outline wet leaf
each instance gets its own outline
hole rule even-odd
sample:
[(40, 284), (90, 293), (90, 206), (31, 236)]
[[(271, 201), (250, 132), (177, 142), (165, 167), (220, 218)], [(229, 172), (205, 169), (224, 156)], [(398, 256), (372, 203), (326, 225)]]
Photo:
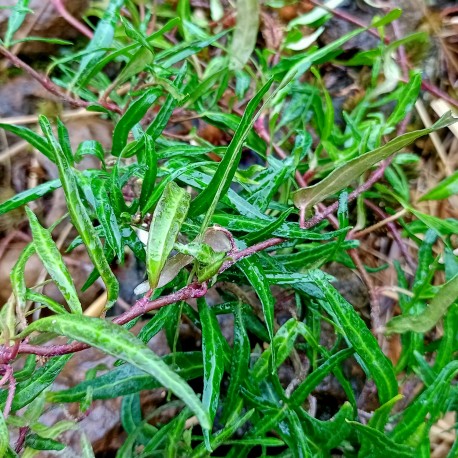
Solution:
[(163, 386), (169, 389), (184, 401), (197, 416), (203, 428), (207, 429), (211, 426), (208, 415), (195, 394), (186, 382), (169, 368), (160, 358), (127, 330), (110, 322), (91, 317), (71, 315), (60, 315), (41, 319), (28, 326), (20, 337), (24, 337), (35, 331), (48, 332), (54, 332), (88, 344), (105, 352), (115, 357), (121, 358), (149, 374), (161, 382)]
[(157, 287), (161, 272), (172, 249), (185, 218), (189, 207), (190, 195), (173, 182), (170, 182), (166, 187), (163, 194), (157, 205), (153, 215), (153, 219), (150, 227), (147, 248), (146, 262), (149, 282), (152, 289)]
[[(202, 331), (202, 346), (204, 373), (204, 385), (202, 399), (203, 406), (207, 409), (211, 424), (213, 423), (218, 405), (220, 391), (220, 387), (224, 370), (224, 338), (221, 333), (217, 320), (204, 298), (199, 298), (197, 302)], [(210, 444), (210, 432), (208, 431), (203, 433), (207, 449), (211, 451)]]
[(35, 250), (49, 274), (56, 284), (66, 301), (70, 309), (74, 313), (82, 313), (81, 305), (71, 276), (63, 260), (61, 255), (48, 230), (42, 227), (34, 213), (26, 206), (26, 212), (30, 222)]
[(67, 204), (72, 221), (83, 241), (86, 247), (91, 260), (98, 271), (106, 286), (108, 295), (107, 308), (111, 307), (118, 297), (119, 285), (117, 280), (112, 272), (105, 256), (101, 242), (94, 228), (79, 194), (77, 179), (64, 154), (61, 147), (54, 137), (50, 124), (46, 117), (40, 115), (39, 122), (41, 127), (48, 141), (52, 148), (58, 168), (61, 181), (66, 197)]

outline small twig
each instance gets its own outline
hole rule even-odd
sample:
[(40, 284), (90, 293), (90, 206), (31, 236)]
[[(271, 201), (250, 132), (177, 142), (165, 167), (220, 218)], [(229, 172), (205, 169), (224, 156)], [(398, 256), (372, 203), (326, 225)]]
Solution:
[(3, 415), (5, 419), (8, 417), (11, 410), (13, 400), (16, 388), (16, 381), (14, 377), (12, 367), (8, 364), (3, 364), (1, 368), (4, 372), (4, 376), (0, 380), (0, 386), (4, 385), (4, 384), (8, 383), (8, 392), (3, 412)]
[(88, 38), (92, 39), (94, 34), (89, 28), (69, 13), (62, 1), (63, 0), (50, 0), (56, 10), (62, 17), (65, 20), (73, 27)]
[(19, 430), (19, 435), (17, 441), (15, 445), (15, 452), (19, 454), (22, 450), (24, 446), (26, 437), (30, 429), (27, 425), (26, 427), (20, 427)]
[[(0, 46), (0, 54), (2, 54), (15, 66), (23, 70), (36, 80), (50, 93), (56, 96), (64, 102), (76, 107), (86, 108), (94, 103), (91, 102), (83, 101), (83, 100), (71, 97), (62, 92), (60, 88), (56, 85), (46, 76), (39, 73), (23, 61), (18, 57), (2, 46)], [(103, 107), (109, 110), (121, 114), (121, 109), (116, 105), (109, 102), (99, 102)]]
[[(394, 239), (398, 245), (401, 252), (410, 268), (414, 271), (416, 270), (416, 265), (409, 253), (405, 244), (401, 236), (395, 223), (393, 222), (388, 222), (387, 227), (390, 231)], [(381, 218), (386, 221), (388, 215), (376, 205), (369, 200), (365, 200), (365, 204)], [(356, 235), (359, 236), (359, 234)]]
[[(387, 216), (383, 219), (377, 223), (374, 224), (358, 232), (353, 233), (352, 236), (354, 238), (360, 238), (386, 225), (389, 225), (389, 223), (395, 221), (407, 213), (407, 209), (404, 209), (390, 216)], [(367, 204), (367, 201), (364, 202)]]

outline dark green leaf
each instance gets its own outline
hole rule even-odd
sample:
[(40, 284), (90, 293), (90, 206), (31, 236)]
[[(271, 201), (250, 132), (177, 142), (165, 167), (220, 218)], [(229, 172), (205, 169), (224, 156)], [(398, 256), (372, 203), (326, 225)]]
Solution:
[(116, 278), (112, 272), (104, 254), (103, 247), (99, 238), (94, 228), (83, 203), (79, 195), (77, 180), (73, 171), (69, 164), (59, 144), (55, 138), (48, 120), (44, 116), (40, 116), (39, 121), (42, 129), (53, 151), (59, 171), (60, 177), (65, 194), (70, 215), (73, 223), (82, 238), (92, 262), (98, 271), (104, 282), (107, 288), (108, 296), (107, 308), (111, 307), (118, 297), (119, 285)]
[(121, 358), (158, 379), (164, 386), (172, 391), (186, 403), (196, 415), (204, 429), (210, 429), (210, 421), (207, 413), (191, 388), (154, 353), (128, 331), (121, 327), (101, 319), (74, 315), (60, 315), (41, 319), (29, 325), (21, 335), (23, 337), (35, 331), (47, 332), (52, 331), (91, 345), (113, 356)]
[(73, 281), (67, 268), (63, 261), (62, 257), (48, 230), (43, 228), (34, 214), (30, 209), (26, 207), (26, 211), (29, 219), (33, 237), (33, 241), (36, 252), (43, 263), (46, 269), (56, 284), (66, 301), (70, 309), (74, 313), (82, 313), (81, 305)]

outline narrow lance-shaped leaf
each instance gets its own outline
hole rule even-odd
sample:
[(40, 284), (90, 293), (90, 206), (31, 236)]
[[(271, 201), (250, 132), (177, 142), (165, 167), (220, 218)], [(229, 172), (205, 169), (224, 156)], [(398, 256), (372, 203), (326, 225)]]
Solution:
[(80, 235), (86, 247), (91, 260), (98, 271), (107, 288), (107, 308), (111, 307), (118, 297), (119, 287), (118, 281), (112, 272), (104, 253), (102, 244), (79, 195), (76, 177), (65, 156), (59, 144), (54, 137), (50, 124), (46, 117), (40, 116), (39, 121), (42, 129), (55, 155), (60, 177), (65, 194), (68, 207), (72, 222)]
[(210, 425), (208, 415), (196, 395), (186, 382), (177, 375), (150, 349), (128, 331), (122, 327), (107, 321), (96, 318), (68, 314), (44, 318), (33, 323), (27, 327), (19, 337), (24, 337), (35, 331), (46, 332), (53, 332), (88, 344), (110, 355), (124, 360), (146, 372), (159, 381), (184, 401), (196, 415), (204, 429), (209, 429)]
[(19, 257), (11, 272), (10, 276), (13, 292), (20, 310), (21, 309), (22, 311), (25, 307), (27, 299), (26, 297), (27, 293), (27, 289), (25, 281), (25, 266), (28, 260), (35, 252), (35, 247), (33, 243), (31, 243), (25, 247), (19, 256)]
[[(72, 356), (71, 354), (67, 355), (59, 356), (49, 359), (44, 365), (34, 372), (33, 376), (17, 384), (12, 406), (12, 411), (16, 411), (28, 405), (47, 388), (51, 385)], [(3, 390), (0, 393), (0, 408), (4, 407), (7, 397), (7, 392)]]
[(234, 30), (231, 46), (229, 68), (236, 71), (242, 69), (249, 59), (255, 47), (258, 33), (259, 25), (260, 8), (258, 0), (237, 0), (236, 5), (236, 26)]
[(237, 266), (244, 274), (257, 293), (262, 305), (263, 314), (271, 342), (274, 336), (274, 299), (266, 275), (261, 266), (260, 260), (256, 259), (256, 254), (254, 256), (240, 260), (237, 264)]
[(207, 213), (203, 225), (204, 229), (212, 216), (218, 202), (228, 189), (237, 169), (241, 156), (241, 152), (243, 144), (254, 123), (261, 112), (259, 111), (255, 114), (258, 105), (271, 86), (273, 80), (269, 80), (248, 104), (246, 110), (221, 162), (220, 163), (210, 183), (197, 197), (193, 202), (190, 212), (190, 216), (196, 216), (202, 213), (207, 209)]
[(113, 134), (112, 154), (115, 156), (119, 156), (127, 143), (129, 133), (132, 128), (142, 119), (145, 114), (151, 107), (160, 94), (160, 90), (156, 88), (152, 88), (147, 90), (137, 99), (132, 103), (116, 125)]
[(354, 309), (328, 282), (325, 277), (324, 273), (316, 271), (314, 281), (325, 295), (325, 300), (320, 301), (322, 305), (340, 327), (348, 343), (353, 347), (356, 352), (356, 356), (368, 376), (373, 378), (378, 390), (378, 395), (381, 403), (385, 403), (398, 394), (398, 385), (394, 373), (392, 364), (382, 352), (376, 340), (361, 318), (357, 314)]
[(79, 87), (84, 87), (90, 75), (91, 70), (99, 61), (104, 54), (103, 48), (106, 48), (110, 46), (114, 37), (115, 28), (119, 15), (119, 10), (124, 4), (126, 0), (110, 0), (103, 16), (97, 25), (94, 35), (90, 42), (86, 48), (87, 54), (82, 59), (77, 73), (74, 79), (74, 83)]
[(381, 458), (388, 456), (393, 456), (401, 458), (412, 458), (416, 457), (414, 449), (406, 445), (397, 444), (383, 433), (375, 429), (357, 422), (346, 420), (354, 428), (355, 428), (359, 435), (361, 440), (365, 439), (370, 442), (371, 446), (370, 452), (367, 456), (371, 456)]
[(223, 412), (223, 418), (228, 418), (236, 408), (237, 403), (241, 386), (249, 367), (250, 353), (250, 344), (243, 319), (242, 310), (242, 305), (240, 302), (236, 304), (234, 311), (234, 339), (230, 375), (230, 380), (226, 398), (224, 403)]
[(420, 72), (416, 72), (410, 79), (406, 85), (401, 93), (395, 109), (388, 119), (387, 122), (387, 126), (393, 127), (403, 120), (412, 109), (418, 97), (421, 87), (421, 80), (422, 80)]
[(331, 172), (327, 177), (315, 185), (305, 188), (300, 189), (293, 194), (294, 203), (297, 207), (305, 210), (318, 203), (348, 186), (358, 177), (378, 162), (382, 161), (420, 137), (457, 122), (458, 118), (454, 118), (450, 112), (439, 119), (432, 127), (404, 134), (392, 140), (385, 145), (363, 155), (349, 161), (345, 164)]
[(42, 196), (52, 191), (61, 187), (61, 183), (59, 179), (55, 179), (41, 184), (35, 187), (24, 191), (1, 203), (0, 204), (0, 216), (19, 207), (37, 199)]
[[(217, 320), (204, 298), (199, 298), (197, 302), (202, 329), (202, 349), (204, 365), (204, 386), (202, 398), (202, 402), (204, 406), (208, 411), (211, 423), (214, 420), (218, 405), (221, 381), (224, 371), (224, 362), (223, 337)], [(204, 434), (204, 439), (208, 450), (211, 451), (210, 444), (210, 435), (208, 429)]]
[(451, 383), (458, 371), (458, 361), (452, 361), (443, 369), (439, 373), (432, 384), (412, 402), (403, 412), (402, 417), (390, 434), (390, 438), (399, 443), (407, 441), (413, 435), (417, 428), (427, 420), (429, 425), (433, 424), (440, 417), (442, 412), (445, 410), (446, 404), (450, 401), (449, 396), (450, 390), (452, 386)]
[(458, 194), (458, 171), (457, 171), (443, 180), (436, 186), (431, 189), (425, 194), (420, 198), (420, 201), (429, 200), (440, 200), (445, 199), (453, 195)]
[(81, 305), (72, 279), (59, 251), (48, 230), (42, 227), (34, 213), (26, 206), (26, 212), (28, 216), (32, 233), (35, 249), (38, 255), (49, 274), (56, 284), (66, 301), (70, 309), (74, 313), (82, 313)]
[(9, 434), (7, 425), (2, 412), (0, 410), (0, 456), (5, 456), (6, 454), (7, 449), (9, 445)]
[(143, 179), (141, 192), (140, 197), (140, 205), (142, 209), (144, 207), (152, 192), (155, 186), (156, 177), (157, 173), (157, 156), (155, 150), (153, 138), (146, 132), (144, 135), (144, 148), (140, 156), (142, 164), (146, 167), (146, 170)]
[(8, 48), (15, 32), (20, 28), (27, 14), (32, 11), (28, 9), (30, 0), (19, 0), (14, 7), (10, 16), (8, 22), (7, 28), (4, 39), (4, 47)]
[(42, 137), (30, 129), (25, 127), (12, 125), (8, 124), (0, 123), (0, 128), (1, 128), (18, 136), (24, 140), (43, 154), (54, 163), (54, 157), (52, 149), (46, 140)]
[(413, 331), (419, 333), (423, 333), (427, 332), (436, 325), (439, 320), (443, 317), (451, 305), (458, 300), (458, 273), (440, 288), (438, 292), (423, 312), (417, 315), (403, 315), (395, 317), (387, 323), (386, 329), (387, 334), (398, 333), (404, 333), (409, 331)]
[(115, 212), (108, 195), (109, 182), (95, 178), (91, 184), (96, 202), (95, 209), (97, 217), (103, 229), (106, 242), (116, 254), (120, 262), (124, 263), (124, 250), (120, 226), (116, 217)]
[(173, 182), (170, 182), (166, 187), (162, 196), (158, 203), (153, 215), (153, 219), (150, 228), (147, 246), (146, 264), (149, 282), (152, 289), (156, 288), (163, 268), (172, 249), (185, 218), (189, 207), (190, 195)]

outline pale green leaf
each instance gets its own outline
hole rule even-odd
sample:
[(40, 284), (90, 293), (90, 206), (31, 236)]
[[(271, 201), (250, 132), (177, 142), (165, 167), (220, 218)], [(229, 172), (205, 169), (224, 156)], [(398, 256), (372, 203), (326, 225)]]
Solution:
[(188, 210), (191, 196), (172, 181), (166, 187), (157, 205), (153, 215), (153, 219), (150, 227), (147, 248), (146, 260), (148, 277), (151, 288), (153, 289), (157, 287), (161, 272), (173, 247)]
[(299, 208), (305, 210), (347, 187), (358, 177), (378, 162), (382, 161), (401, 149), (410, 144), (420, 137), (457, 122), (458, 118), (454, 118), (450, 112), (439, 119), (434, 125), (429, 128), (424, 129), (407, 133), (392, 140), (385, 145), (351, 160), (336, 169), (325, 178), (315, 185), (300, 189), (293, 194), (294, 204)]

